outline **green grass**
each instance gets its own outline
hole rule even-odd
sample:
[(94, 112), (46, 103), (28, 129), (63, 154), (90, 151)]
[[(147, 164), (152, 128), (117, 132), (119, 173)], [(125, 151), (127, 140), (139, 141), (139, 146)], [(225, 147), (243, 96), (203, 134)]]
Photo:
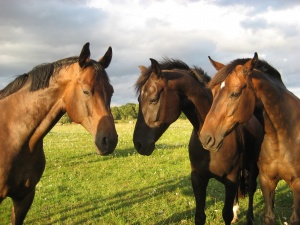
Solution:
[[(47, 162), (45, 171), (37, 187), (36, 196), (32, 206), (25, 220), (25, 224), (82, 224), (137, 225), (194, 224), (195, 203), (190, 180), (190, 167), (187, 150), (191, 129), (189, 122), (184, 120), (179, 120), (171, 126), (156, 144), (156, 149), (151, 156), (140, 156), (134, 149), (132, 142), (132, 137), (134, 125), (129, 123), (117, 123), (116, 127), (119, 135), (119, 142), (114, 153), (108, 156), (103, 157), (96, 154), (91, 136), (80, 125), (56, 125), (46, 137), (44, 146)], [(207, 198), (207, 224), (222, 224), (222, 218), (221, 214), (224, 196), (224, 186), (211, 178), (208, 189)], [(291, 191), (284, 182), (280, 182), (277, 188), (276, 201), (276, 214), (277, 224), (282, 224), (291, 216), (292, 196)], [(0, 206), (0, 224), (10, 224), (10, 219), (11, 200), (7, 197)], [(259, 189), (255, 196), (255, 224), (262, 224), (263, 206), (263, 200)], [(239, 225), (245, 224), (247, 198), (240, 201)]]

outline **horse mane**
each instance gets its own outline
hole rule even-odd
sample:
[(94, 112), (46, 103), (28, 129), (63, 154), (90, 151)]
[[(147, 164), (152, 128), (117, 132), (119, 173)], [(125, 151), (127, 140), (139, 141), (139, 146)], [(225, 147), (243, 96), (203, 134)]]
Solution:
[[(188, 71), (191, 76), (197, 81), (205, 85), (210, 81), (210, 77), (206, 74), (202, 68), (195, 66), (193, 67), (195, 68), (190, 68), (186, 63), (180, 60), (167, 58), (165, 57), (159, 63), (161, 70), (171, 70), (176, 69)], [(138, 80), (136, 81), (135, 86), (136, 93), (137, 95), (140, 93), (141, 89), (144, 85), (150, 76), (152, 72), (152, 69), (150, 65), (145, 72), (139, 76)]]
[[(29, 90), (31, 92), (46, 88), (50, 85), (49, 84), (50, 78), (58, 74), (61, 69), (66, 67), (78, 61), (78, 56), (73, 57), (65, 58), (52, 63), (41, 64), (35, 67), (27, 73), (18, 76), (4, 88), (0, 92), (0, 99), (3, 99), (8, 96), (18, 91), (24, 86), (27, 81), (31, 82)], [(105, 75), (97, 76), (97, 79), (105, 79), (109, 83), (109, 79), (105, 71), (98, 62), (94, 61), (95, 60), (91, 60), (87, 66), (93, 66), (98, 74), (101, 69), (102, 74), (104, 70)]]
[[(220, 69), (207, 85), (207, 87), (211, 89), (225, 80), (229, 74), (231, 74), (237, 65), (244, 65), (246, 62), (250, 60), (250, 58), (245, 58), (241, 59), (237, 59), (233, 61), (224, 67)], [(266, 74), (271, 78), (273, 78), (279, 81), (283, 84), (283, 82), (281, 78), (281, 74), (274, 68), (264, 60), (259, 60), (255, 66), (255, 70), (256, 69)]]

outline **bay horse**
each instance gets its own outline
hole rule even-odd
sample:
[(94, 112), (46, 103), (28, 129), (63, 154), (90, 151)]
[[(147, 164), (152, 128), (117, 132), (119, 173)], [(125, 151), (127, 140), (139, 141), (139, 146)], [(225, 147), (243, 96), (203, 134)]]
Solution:
[(213, 149), (221, 143), (224, 138), (237, 124), (241, 124), (249, 120), (254, 113), (258, 111), (261, 115), (261, 122), (263, 125), (264, 133), (262, 146), (258, 161), (260, 186), (262, 191), (265, 205), (264, 208), (264, 224), (268, 225), (275, 224), (274, 204), (275, 194), (275, 189), (279, 180), (283, 179), (290, 187), (293, 193), (293, 209), (290, 221), (291, 225), (300, 225), (300, 101), (294, 94), (287, 90), (281, 79), (280, 73), (265, 61), (259, 60), (256, 52), (253, 58), (235, 60), (227, 65), (211, 60), (212, 64), (218, 71), (211, 81), (209, 85), (214, 94), (214, 98), (212, 106), (206, 118), (200, 134), (201, 143), (208, 149)]
[(72, 57), (59, 60), (55, 62), (37, 66), (29, 72), (19, 76), (0, 91), (0, 165), (0, 203), (7, 197), (11, 197), (13, 204), (11, 218), (11, 223), (15, 225), (22, 224), (32, 204), (35, 193), (35, 188), (43, 173), (46, 164), (43, 146), (43, 140), (46, 135), (66, 112), (73, 122), (81, 124), (93, 137), (99, 154), (106, 155), (113, 152), (117, 144), (118, 138), (110, 109), (110, 105), (113, 89), (105, 70), (109, 66), (112, 56), (112, 50), (110, 46), (104, 56), (98, 61), (90, 59), (89, 43), (85, 43), (79, 57)]
[(160, 63), (151, 58), (151, 67), (140, 66), (141, 74), (136, 82), (135, 87), (137, 92), (139, 104), (139, 109), (138, 116), (133, 136), (134, 145), (137, 152), (143, 155), (151, 155), (155, 148), (155, 143), (172, 123), (176, 121), (182, 111), (185, 114), (193, 126), (193, 130), (189, 142), (189, 156), (191, 167), (191, 178), (193, 190), (196, 202), (195, 224), (205, 224), (206, 219), (205, 208), (207, 186), (210, 178), (214, 178), (225, 185), (225, 200), (222, 215), (226, 225), (230, 224), (234, 217), (233, 207), (238, 188), (240, 183), (240, 179), (245, 179), (245, 170), (249, 172), (249, 185), (248, 189), (249, 195), (249, 206), (247, 216), (247, 224), (252, 224), (253, 216), (253, 196), (256, 189), (256, 179), (258, 172), (256, 161), (256, 156), (260, 146), (260, 141), (257, 136), (262, 130), (258, 121), (253, 117), (252, 121), (244, 125), (239, 126), (226, 138), (220, 151), (216, 152), (210, 152), (204, 149), (198, 138), (198, 133), (210, 108), (212, 101), (212, 95), (210, 90), (205, 86), (210, 79), (202, 69), (196, 67), (192, 69), (182, 61), (166, 59)]

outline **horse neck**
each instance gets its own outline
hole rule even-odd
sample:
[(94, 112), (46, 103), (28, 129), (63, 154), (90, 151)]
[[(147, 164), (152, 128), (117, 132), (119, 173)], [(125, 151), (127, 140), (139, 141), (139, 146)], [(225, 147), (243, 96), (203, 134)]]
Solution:
[(195, 130), (199, 130), (202, 126), (205, 118), (210, 108), (212, 101), (212, 96), (211, 91), (204, 86), (204, 85), (197, 81), (189, 74), (184, 74), (186, 75), (177, 80), (177, 89), (181, 96), (182, 111), (187, 117), (193, 126)]
[(17, 92), (1, 100), (0, 107), (1, 107), (11, 110), (2, 111), (6, 119), (5, 121), (8, 132), (12, 132), (18, 135), (19, 139), (18, 138), (19, 143), (16, 143), (16, 147), (22, 145), (29, 140), (29, 146), (30, 150), (33, 150), (36, 143), (46, 135), (64, 113), (62, 110), (62, 102), (60, 99), (60, 95), (58, 85), (50, 83), (50, 87), (31, 92), (30, 93), (28, 85), (25, 86)]
[[(251, 80), (252, 85), (257, 99), (255, 111), (262, 111), (263, 124), (266, 134), (272, 135), (277, 134), (282, 135), (280, 134), (289, 135), (285, 131), (287, 127), (293, 127), (292, 123), (297, 123), (299, 120), (299, 114), (296, 109), (300, 109), (300, 102), (298, 98), (286, 89), (286, 88), (280, 81), (270, 78), (263, 74), (259, 73), (255, 73)], [(279, 134), (282, 130), (283, 132)]]

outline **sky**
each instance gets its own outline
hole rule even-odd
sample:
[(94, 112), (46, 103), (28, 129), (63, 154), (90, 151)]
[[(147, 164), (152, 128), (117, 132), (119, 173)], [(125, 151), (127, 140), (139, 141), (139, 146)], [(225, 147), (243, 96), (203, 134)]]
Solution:
[(281, 73), (283, 81), (289, 90), (300, 98), (300, 0), (254, 0), (250, 1), (240, 0), (46, 0), (0, 0), (0, 90), (4, 87), (18, 75), (29, 71), (36, 65), (53, 62), (60, 59), (72, 56), (78, 56), (84, 44), (90, 41), (91, 58), (97, 60), (104, 54), (110, 45), (113, 50), (113, 56), (111, 64), (106, 70), (114, 88), (114, 94), (112, 100), (112, 106), (117, 106), (129, 103), (137, 103), (137, 96), (135, 95), (134, 84), (140, 74), (139, 65), (150, 66), (150, 57), (159, 61), (166, 57), (182, 60), (191, 67), (195, 65), (200, 67), (212, 77), (216, 72), (208, 60), (208, 56), (215, 60), (226, 64), (237, 58), (252, 58), (256, 51), (260, 59), (264, 59)]

